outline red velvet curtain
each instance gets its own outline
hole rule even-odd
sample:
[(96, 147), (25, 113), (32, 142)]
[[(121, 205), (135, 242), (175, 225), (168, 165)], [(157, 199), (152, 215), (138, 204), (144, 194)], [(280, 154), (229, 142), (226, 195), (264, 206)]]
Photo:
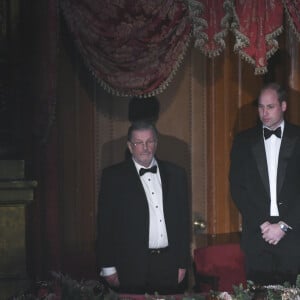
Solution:
[(210, 0), (188, 0), (191, 19), (193, 26), (193, 35), (195, 39), (194, 46), (198, 48), (209, 57), (213, 57), (220, 54), (226, 47), (224, 39), (228, 33), (229, 28), (231, 30), (235, 38), (234, 50), (244, 59), (253, 65), (255, 74), (263, 74), (267, 72), (267, 60), (278, 50), (278, 43), (276, 39), (283, 29), (284, 23), (284, 13), (287, 15), (288, 25), (292, 27), (299, 42), (300, 40), (300, 0)]
[(254, 65), (255, 70), (255, 74), (262, 74), (267, 72), (267, 59), (278, 50), (278, 44), (275, 38), (282, 32), (283, 26), (283, 8), (280, 0), (235, 0), (237, 1), (229, 0), (189, 0), (190, 13), (193, 21), (193, 31), (195, 39), (195, 46), (207, 55), (213, 57), (220, 54), (226, 46), (224, 39), (230, 28), (233, 33), (236, 41), (234, 48), (242, 58)]
[(248, 0), (239, 0), (241, 1), (236, 1), (233, 16), (233, 21), (232, 26), (236, 41), (234, 48), (244, 59), (254, 65), (255, 69), (255, 74), (263, 74), (267, 72), (267, 59), (278, 50), (277, 36), (283, 31), (283, 8), (280, 0), (262, 0), (258, 1)]
[[(253, 65), (255, 74), (263, 74), (267, 72), (267, 60), (278, 50), (278, 43), (276, 39), (283, 29), (283, 16), (285, 11), (290, 24), (300, 41), (300, 23), (299, 18), (300, 0), (187, 0), (117, 1), (105, 0), (100, 2), (89, 0), (62, 0), (61, 5), (65, 18), (84, 61), (105, 89), (117, 95), (126, 96), (145, 96), (154, 95), (163, 91), (172, 78), (184, 56), (189, 40), (191, 29), (194, 40), (194, 46), (211, 58), (221, 54), (226, 47), (225, 38), (230, 29), (235, 38), (234, 50), (244, 59)], [(188, 9), (184, 4), (188, 2)]]
[(136, 95), (141, 96), (151, 96), (163, 91), (173, 77), (183, 59), (189, 43), (191, 27), (188, 16), (188, 10), (183, 0), (152, 0), (128, 1), (104, 0), (100, 1), (88, 0), (62, 0), (61, 5), (63, 13), (77, 46), (87, 66), (105, 89), (117, 95), (126, 96)]
[(192, 20), (193, 28), (193, 35), (195, 39), (194, 46), (202, 51), (206, 55), (210, 57), (214, 57), (220, 54), (224, 50), (226, 46), (224, 38), (227, 36), (230, 25), (231, 13), (232, 4), (231, 1), (217, 0), (189, 0), (189, 6), (190, 16)]

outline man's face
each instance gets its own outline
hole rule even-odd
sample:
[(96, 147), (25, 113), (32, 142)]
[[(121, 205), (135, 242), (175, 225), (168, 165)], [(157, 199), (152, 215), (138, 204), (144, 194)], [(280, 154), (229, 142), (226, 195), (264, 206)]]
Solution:
[(131, 141), (127, 141), (127, 145), (135, 161), (141, 165), (148, 168), (155, 154), (157, 146), (157, 142), (156, 137), (152, 130), (150, 129), (146, 129), (144, 130), (136, 130), (132, 132), (132, 134)]
[(271, 89), (266, 89), (268, 90), (263, 91), (261, 95), (260, 96), (258, 106), (258, 111), (260, 119), (264, 126), (265, 126), (273, 130), (277, 128), (281, 123), (283, 119), (284, 113), (286, 111), (287, 105), (285, 100), (281, 103), (279, 102), (278, 97), (276, 91), (275, 91)]

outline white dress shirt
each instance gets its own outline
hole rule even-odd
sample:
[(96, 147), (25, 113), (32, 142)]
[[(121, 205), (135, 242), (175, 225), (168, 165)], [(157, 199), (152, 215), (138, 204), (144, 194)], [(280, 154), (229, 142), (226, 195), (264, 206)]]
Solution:
[[(270, 206), (270, 216), (279, 216), (279, 212), (277, 202), (277, 176), (278, 162), (279, 154), (282, 138), (279, 138), (273, 134), (268, 139), (264, 139), (265, 148), (267, 160), (269, 180), (270, 190), (271, 203)], [(282, 134), (283, 136), (284, 126), (284, 121), (280, 124)]]
[[(157, 173), (146, 172), (140, 179), (143, 185), (146, 195), (148, 203), (150, 223), (149, 232), (149, 248), (163, 248), (168, 246), (168, 240), (165, 221), (164, 215), (163, 200), (161, 180), (159, 169), (157, 163), (154, 158), (149, 167), (150, 168), (155, 165), (157, 165)], [(143, 167), (134, 161), (136, 167), (138, 172)]]

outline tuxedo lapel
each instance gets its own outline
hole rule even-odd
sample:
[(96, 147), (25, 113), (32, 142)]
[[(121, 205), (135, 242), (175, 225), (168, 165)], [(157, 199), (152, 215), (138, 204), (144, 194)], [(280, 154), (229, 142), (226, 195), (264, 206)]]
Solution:
[(252, 152), (255, 159), (260, 176), (264, 186), (269, 196), (270, 195), (269, 180), (268, 174), (268, 170), (266, 156), (264, 142), (262, 134), (262, 130), (260, 126), (258, 129), (257, 127), (257, 132), (255, 140), (252, 147)]
[(292, 131), (292, 130), (289, 125), (290, 124), (286, 124), (283, 135), (279, 154), (278, 166), (277, 177), (277, 194), (279, 195), (280, 192), (284, 181), (286, 170), (287, 165), (290, 158), (293, 152), (296, 142), (298, 138), (297, 136), (293, 136)]
[(140, 196), (136, 198), (139, 199), (142, 195), (144, 197), (146, 202), (147, 202), (147, 199), (145, 191), (143, 187), (143, 185), (140, 179), (140, 177), (137, 171), (134, 163), (132, 159), (131, 159), (127, 161), (127, 167), (126, 167), (129, 171), (129, 175), (125, 178), (123, 179), (131, 182), (127, 184), (132, 188), (130, 189), (135, 189), (136, 193), (138, 193)]

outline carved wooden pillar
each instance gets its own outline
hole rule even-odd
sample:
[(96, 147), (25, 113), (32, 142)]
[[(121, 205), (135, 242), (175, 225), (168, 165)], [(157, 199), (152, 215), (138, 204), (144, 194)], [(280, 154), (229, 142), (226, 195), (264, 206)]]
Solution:
[(33, 200), (34, 187), (38, 184), (34, 181), (28, 181), (24, 180), (24, 162), (20, 160), (0, 160), (0, 258), (0, 299), (7, 299), (15, 294), (19, 291), (27, 288), (29, 283), (26, 268), (26, 247), (25, 238), (26, 224), (25, 215), (26, 205)]

